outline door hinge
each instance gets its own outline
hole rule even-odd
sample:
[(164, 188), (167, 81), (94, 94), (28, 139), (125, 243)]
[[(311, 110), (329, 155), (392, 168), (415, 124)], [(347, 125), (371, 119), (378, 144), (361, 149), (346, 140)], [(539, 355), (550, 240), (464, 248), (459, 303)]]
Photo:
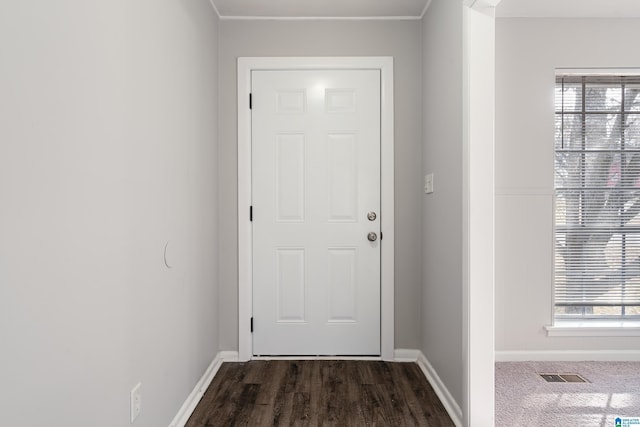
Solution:
[(249, 109), (252, 109), (252, 93), (250, 93), (249, 96)]
[(253, 317), (251, 317), (250, 322), (250, 332), (254, 333), (253, 332), (254, 329), (253, 324)]
[(253, 206), (250, 206), (250, 222), (254, 221), (253, 220)]

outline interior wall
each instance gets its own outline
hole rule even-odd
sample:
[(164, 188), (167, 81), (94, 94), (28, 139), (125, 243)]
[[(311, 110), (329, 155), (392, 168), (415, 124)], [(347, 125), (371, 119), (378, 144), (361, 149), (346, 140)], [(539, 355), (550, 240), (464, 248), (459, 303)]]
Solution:
[(237, 72), (236, 62), (238, 57), (284, 56), (394, 56), (395, 98), (395, 348), (418, 348), (420, 341), (420, 315), (422, 250), (420, 237), (421, 223), (419, 195), (422, 187), (421, 168), (421, 46), (419, 21), (252, 21), (222, 20), (220, 24), (220, 123), (219, 179), (221, 183), (219, 196), (220, 262), (220, 347), (225, 350), (238, 350), (237, 197)]
[(542, 327), (552, 322), (552, 265), (553, 237), (552, 233), (554, 158), (554, 100), (555, 68), (618, 67), (640, 67), (640, 57), (637, 52), (637, 41), (640, 36), (640, 19), (532, 19), (505, 18), (496, 20), (496, 227), (496, 351), (580, 350), (609, 350), (640, 349), (640, 337), (617, 338), (547, 337)]
[(434, 368), (453, 397), (460, 406), (463, 401), (463, 355), (462, 318), (463, 254), (462, 250), (463, 198), (463, 95), (462, 91), (463, 51), (463, 18), (461, 1), (433, 0), (422, 22), (423, 60), (422, 70), (423, 88), (423, 123), (422, 174), (434, 173), (434, 194), (422, 194), (422, 242), (424, 254), (422, 266), (423, 290), (421, 310), (422, 318), (422, 334), (420, 348)]
[(143, 410), (135, 425), (153, 427), (168, 425), (218, 350), (217, 275), (217, 18), (208, 0), (115, 0), (104, 2), (34, 0), (4, 2), (0, 19), (0, 142), (0, 379), (0, 425), (103, 426), (129, 426), (129, 391), (141, 380)]

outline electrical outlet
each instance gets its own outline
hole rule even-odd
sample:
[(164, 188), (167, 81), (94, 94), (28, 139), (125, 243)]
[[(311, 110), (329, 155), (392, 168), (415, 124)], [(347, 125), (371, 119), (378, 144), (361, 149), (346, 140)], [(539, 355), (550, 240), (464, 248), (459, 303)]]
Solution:
[(141, 391), (142, 383), (138, 383), (130, 392), (130, 409), (131, 423), (133, 423), (136, 419), (140, 413), (142, 408), (142, 404)]
[(424, 176), (424, 190), (425, 194), (430, 194), (434, 192), (434, 175), (435, 174), (431, 173)]

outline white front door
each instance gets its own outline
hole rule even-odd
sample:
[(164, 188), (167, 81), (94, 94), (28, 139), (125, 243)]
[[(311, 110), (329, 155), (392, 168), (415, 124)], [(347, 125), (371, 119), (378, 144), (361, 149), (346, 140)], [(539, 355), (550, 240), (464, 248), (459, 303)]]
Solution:
[(380, 70), (318, 70), (290, 71), (251, 71), (252, 112), (253, 298), (253, 355), (380, 355), (380, 347)]

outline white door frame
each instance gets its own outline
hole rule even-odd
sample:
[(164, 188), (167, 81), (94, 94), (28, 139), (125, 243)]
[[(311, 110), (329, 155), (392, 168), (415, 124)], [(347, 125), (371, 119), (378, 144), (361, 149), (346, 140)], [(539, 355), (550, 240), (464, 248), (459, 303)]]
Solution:
[(381, 359), (386, 360), (394, 360), (394, 113), (393, 90), (393, 57), (247, 57), (238, 59), (237, 91), (238, 97), (238, 286), (238, 353), (240, 362), (250, 360), (253, 356), (251, 327), (250, 322), (252, 313), (252, 228), (248, 211), (252, 200), (251, 175), (251, 112), (249, 108), (249, 99), (251, 88), (251, 70), (262, 70), (375, 69), (381, 71), (381, 229), (383, 239), (381, 246)]

